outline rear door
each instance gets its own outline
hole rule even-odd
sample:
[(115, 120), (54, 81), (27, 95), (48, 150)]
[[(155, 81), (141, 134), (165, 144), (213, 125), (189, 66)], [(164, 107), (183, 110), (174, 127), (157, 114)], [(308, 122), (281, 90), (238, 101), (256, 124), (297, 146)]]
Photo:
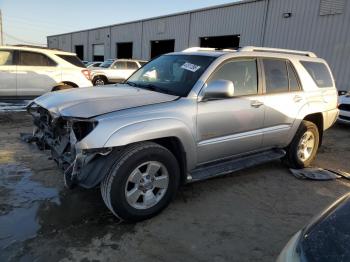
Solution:
[(38, 96), (51, 91), (54, 86), (61, 81), (62, 73), (55, 62), (47, 56), (41, 53), (28, 51), (19, 51), (19, 59), (17, 69), (17, 96), (24, 97), (33, 97)]
[(300, 82), (294, 67), (290, 61), (282, 59), (264, 58), (261, 61), (264, 73), (264, 94), (263, 99), (265, 106), (264, 130), (263, 145), (265, 147), (272, 147), (285, 146), (289, 138), (289, 133), (295, 120), (297, 117), (299, 112), (306, 102), (304, 94), (301, 88)]
[(17, 77), (17, 67), (15, 63), (15, 51), (11, 50), (0, 49), (0, 97), (16, 97)]

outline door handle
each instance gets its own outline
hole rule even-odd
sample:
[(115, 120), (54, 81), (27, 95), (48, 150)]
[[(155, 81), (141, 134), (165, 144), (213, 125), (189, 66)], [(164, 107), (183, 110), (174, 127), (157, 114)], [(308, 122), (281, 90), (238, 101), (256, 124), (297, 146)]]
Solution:
[(259, 108), (261, 106), (265, 104), (262, 102), (257, 100), (253, 100), (251, 103), (251, 106), (255, 108)]
[(295, 103), (296, 102), (299, 102), (303, 100), (303, 98), (301, 96), (297, 95), (295, 95), (293, 99)]

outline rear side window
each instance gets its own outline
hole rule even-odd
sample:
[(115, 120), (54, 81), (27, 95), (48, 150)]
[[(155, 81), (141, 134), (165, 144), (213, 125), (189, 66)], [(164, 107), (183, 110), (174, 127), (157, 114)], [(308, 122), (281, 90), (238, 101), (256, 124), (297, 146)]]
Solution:
[(81, 68), (85, 68), (86, 67), (82, 61), (76, 56), (72, 55), (56, 55), (59, 57), (69, 63), (73, 65)]
[(311, 76), (317, 85), (317, 86), (321, 88), (328, 87), (332, 87), (333, 83), (330, 72), (329, 71), (325, 64), (317, 62), (301, 61), (301, 63), (305, 68)]
[(13, 52), (8, 50), (0, 50), (0, 66), (4, 66), (13, 65)]
[(263, 59), (263, 63), (265, 72), (266, 86), (266, 93), (270, 94), (273, 93), (288, 92), (289, 88), (289, 82), (286, 64), (286, 61), (282, 60), (268, 59)]
[(19, 65), (24, 66), (56, 66), (56, 63), (44, 54), (33, 52), (24, 51), (20, 51), (19, 56)]
[(224, 79), (222, 80), (228, 80), (234, 82), (235, 96), (253, 95), (257, 94), (258, 87), (257, 74), (257, 64), (255, 59), (253, 60), (242, 60), (229, 62), (225, 64), (217, 71), (213, 75), (209, 81)]
[(132, 70), (137, 69), (138, 69), (138, 65), (134, 62), (127, 62), (127, 69), (134, 69)]
[(141, 67), (147, 63), (148, 62), (140, 61), (139, 60), (139, 65), (140, 63)]

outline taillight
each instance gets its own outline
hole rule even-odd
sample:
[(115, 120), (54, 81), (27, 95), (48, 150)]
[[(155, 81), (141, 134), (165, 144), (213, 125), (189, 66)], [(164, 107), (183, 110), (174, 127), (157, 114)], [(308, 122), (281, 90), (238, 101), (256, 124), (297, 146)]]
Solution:
[(84, 69), (81, 71), (85, 77), (89, 80), (91, 80), (91, 74), (90, 70), (86, 69)]

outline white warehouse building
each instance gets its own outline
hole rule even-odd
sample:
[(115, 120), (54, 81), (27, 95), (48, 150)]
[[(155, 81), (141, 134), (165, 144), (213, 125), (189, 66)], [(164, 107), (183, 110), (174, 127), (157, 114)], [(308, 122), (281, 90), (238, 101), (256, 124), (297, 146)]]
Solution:
[(350, 90), (350, 4), (348, 0), (246, 0), (238, 2), (180, 13), (130, 22), (57, 35), (47, 37), (48, 47), (74, 52), (83, 60), (105, 60), (111, 58), (131, 58), (148, 60), (163, 53), (178, 51), (194, 46), (225, 48), (235, 48), (249, 45), (313, 51), (319, 56), (327, 60), (333, 71), (339, 90)]

